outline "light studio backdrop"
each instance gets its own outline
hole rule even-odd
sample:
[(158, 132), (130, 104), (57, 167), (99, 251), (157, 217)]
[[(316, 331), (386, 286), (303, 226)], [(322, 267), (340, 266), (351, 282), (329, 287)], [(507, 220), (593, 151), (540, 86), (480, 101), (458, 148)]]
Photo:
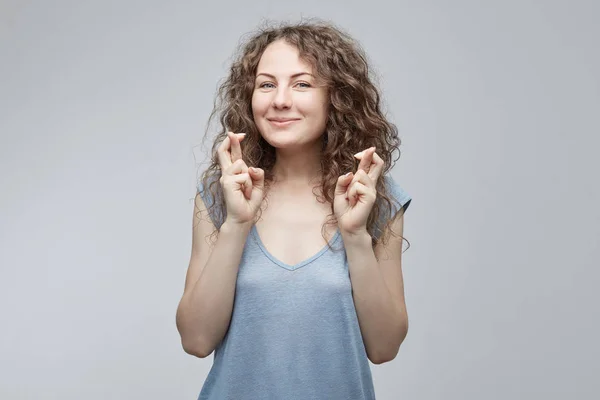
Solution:
[(365, 48), (379, 80), (388, 114), (400, 131), (402, 156), (391, 174), (414, 198), (405, 219), (405, 235), (412, 245), (402, 258), (410, 326), (408, 335), (394, 361), (372, 367), (378, 400), (599, 399), (598, 293), (600, 248), (599, 177), (600, 54), (598, 50), (600, 3), (593, 1), (300, 1), (51, 1), (1, 0), (0, 9), (0, 399), (16, 399), (195, 399), (213, 361), (184, 354), (175, 325), (175, 311), (182, 292), (190, 253), (192, 208), (197, 176), (206, 160), (206, 148), (199, 147), (219, 79), (223, 78), (240, 37), (268, 19), (296, 21), (313, 16), (332, 21), (355, 37)]

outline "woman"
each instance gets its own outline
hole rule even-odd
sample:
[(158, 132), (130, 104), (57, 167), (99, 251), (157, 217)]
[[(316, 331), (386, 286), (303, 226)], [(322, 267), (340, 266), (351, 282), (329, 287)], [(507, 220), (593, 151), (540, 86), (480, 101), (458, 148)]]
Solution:
[(223, 129), (214, 142), (212, 162), (199, 185), (194, 216), (193, 247), (183, 295), (177, 311), (177, 324), (185, 352), (204, 358), (214, 352), (214, 363), (198, 398), (208, 399), (375, 399), (369, 361), (378, 364), (394, 359), (408, 329), (401, 268), (403, 213), (410, 201), (409, 195), (385, 174), (393, 165), (392, 154), (400, 145), (396, 127), (381, 114), (379, 94), (369, 77), (366, 58), (354, 40), (330, 24), (303, 23), (264, 30), (248, 40), (219, 90), (219, 101), (211, 117), (219, 113)]

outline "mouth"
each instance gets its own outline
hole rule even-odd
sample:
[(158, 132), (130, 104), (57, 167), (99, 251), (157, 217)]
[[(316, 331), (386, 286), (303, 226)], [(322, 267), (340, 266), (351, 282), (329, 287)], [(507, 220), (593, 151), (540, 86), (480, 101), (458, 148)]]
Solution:
[(299, 121), (299, 119), (268, 119), (269, 122), (273, 125), (279, 127), (284, 127), (290, 125), (295, 122)]

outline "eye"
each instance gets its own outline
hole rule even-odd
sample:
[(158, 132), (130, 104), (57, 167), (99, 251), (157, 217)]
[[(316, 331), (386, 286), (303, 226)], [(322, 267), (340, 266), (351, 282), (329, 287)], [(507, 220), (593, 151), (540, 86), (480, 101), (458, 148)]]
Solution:
[(297, 85), (304, 85), (299, 87), (303, 88), (310, 88), (311, 86), (311, 85), (305, 82), (298, 82)]
[[(269, 82), (266, 82), (261, 84), (260, 83), (259, 88), (271, 88), (275, 86), (273, 84)], [(269, 84), (270, 86), (270, 87), (268, 86)]]

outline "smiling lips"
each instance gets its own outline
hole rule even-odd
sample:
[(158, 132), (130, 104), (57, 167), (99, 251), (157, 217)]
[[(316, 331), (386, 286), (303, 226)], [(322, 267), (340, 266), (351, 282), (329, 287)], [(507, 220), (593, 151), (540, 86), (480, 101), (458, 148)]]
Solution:
[(296, 121), (299, 121), (299, 119), (283, 118), (274, 118), (272, 119), (268, 119), (269, 122), (274, 125), (278, 127), (284, 127), (289, 125)]

